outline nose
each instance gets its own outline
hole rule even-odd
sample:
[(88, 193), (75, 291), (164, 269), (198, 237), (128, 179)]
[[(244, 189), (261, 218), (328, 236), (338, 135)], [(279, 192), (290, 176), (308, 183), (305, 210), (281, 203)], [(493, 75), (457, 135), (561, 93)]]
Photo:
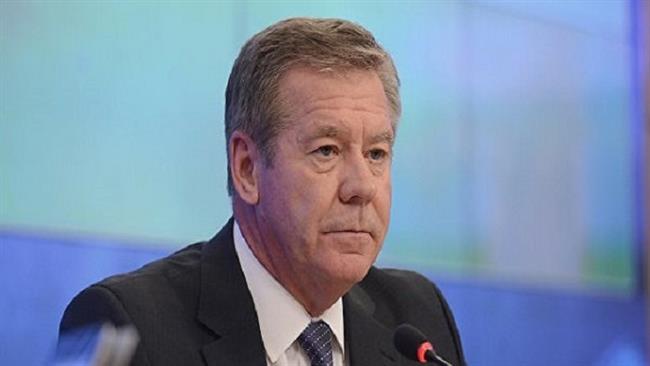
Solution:
[(371, 201), (374, 197), (377, 191), (377, 178), (373, 173), (370, 166), (365, 157), (361, 154), (357, 155), (353, 156), (348, 156), (342, 172), (342, 177), (339, 190), (339, 198), (344, 203), (363, 205)]

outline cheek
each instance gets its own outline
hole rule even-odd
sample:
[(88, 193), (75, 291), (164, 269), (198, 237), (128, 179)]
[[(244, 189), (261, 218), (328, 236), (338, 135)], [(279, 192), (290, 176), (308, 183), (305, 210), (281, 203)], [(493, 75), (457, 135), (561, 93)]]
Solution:
[(310, 172), (301, 176), (295, 180), (293, 196), (294, 194), (304, 210), (304, 214), (311, 217), (325, 216), (327, 211), (338, 198), (338, 183), (335, 175), (330, 173), (322, 174), (318, 174)]
[(313, 241), (317, 232), (319, 222), (327, 206), (323, 203), (324, 187), (320, 182), (306, 175), (293, 171), (286, 171), (275, 175), (269, 189), (266, 193), (268, 198), (273, 202), (270, 209), (274, 211), (267, 213), (275, 216), (276, 222), (288, 230), (287, 235), (301, 237), (298, 241)]
[(379, 190), (377, 199), (378, 201), (378, 212), (380, 217), (387, 227), (390, 216), (390, 212), (392, 199), (392, 187), (391, 182), (389, 177), (388, 180), (382, 185), (382, 189)]

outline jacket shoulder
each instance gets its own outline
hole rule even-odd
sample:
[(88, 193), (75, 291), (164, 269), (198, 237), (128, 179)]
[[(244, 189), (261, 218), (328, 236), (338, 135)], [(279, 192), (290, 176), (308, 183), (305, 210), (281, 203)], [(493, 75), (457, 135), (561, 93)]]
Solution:
[(372, 300), (375, 306), (374, 313), (375, 318), (386, 326), (393, 329), (401, 324), (408, 323), (420, 329), (429, 339), (436, 349), (445, 350), (448, 355), (454, 355), (459, 364), (465, 364), (460, 338), (452, 312), (442, 293), (436, 284), (417, 272), (394, 269), (381, 269), (372, 267), (368, 274), (359, 285)]
[(103, 322), (111, 322), (118, 326), (131, 323), (137, 323), (142, 320), (157, 316), (161, 316), (171, 308), (178, 307), (188, 307), (182, 301), (193, 299), (197, 296), (189, 296), (189, 293), (198, 293), (197, 285), (200, 267), (201, 251), (204, 243), (196, 243), (164, 258), (150, 263), (137, 270), (127, 273), (109, 277), (88, 287), (82, 291), (70, 302), (63, 315), (60, 325), (60, 332), (88, 324)]
[(428, 305), (437, 308), (443, 298), (441, 293), (437, 286), (427, 278), (416, 272), (407, 270), (395, 269), (383, 269), (372, 267), (369, 272), (360, 285), (371, 297), (378, 299), (394, 299), (399, 308), (409, 308), (413, 306), (420, 307), (424, 305)]

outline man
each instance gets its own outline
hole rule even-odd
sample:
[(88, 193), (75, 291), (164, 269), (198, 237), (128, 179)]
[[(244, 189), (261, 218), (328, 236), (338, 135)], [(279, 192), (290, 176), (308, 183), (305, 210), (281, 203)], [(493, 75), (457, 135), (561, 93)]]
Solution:
[(195, 244), (132, 273), (109, 278), (82, 291), (67, 308), (61, 323), (61, 332), (89, 323), (108, 320), (118, 325), (134, 324), (142, 338), (132, 363), (140, 365), (405, 365), (411, 363), (397, 352), (392, 343), (393, 330), (402, 323), (413, 323), (427, 335), (440, 355), (456, 366), (464, 363), (460, 341), (451, 313), (437, 288), (425, 278), (410, 272), (372, 268), (384, 240), (390, 216), (392, 147), (400, 114), (399, 82), (392, 60), (366, 29), (344, 20), (295, 18), (279, 22), (255, 35), (244, 45), (232, 69), (226, 93), (226, 131), (229, 167), (228, 189), (232, 197), (234, 218), (209, 242)]

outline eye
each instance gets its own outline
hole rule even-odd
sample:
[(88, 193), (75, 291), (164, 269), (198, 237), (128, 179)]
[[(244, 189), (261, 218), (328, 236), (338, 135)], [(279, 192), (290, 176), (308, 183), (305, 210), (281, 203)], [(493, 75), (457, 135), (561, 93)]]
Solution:
[(314, 152), (323, 157), (331, 157), (336, 154), (338, 153), (336, 146), (332, 145), (323, 145), (325, 146), (318, 147)]
[(373, 149), (368, 152), (368, 157), (372, 160), (378, 162), (383, 160), (388, 156), (388, 152), (382, 149)]

